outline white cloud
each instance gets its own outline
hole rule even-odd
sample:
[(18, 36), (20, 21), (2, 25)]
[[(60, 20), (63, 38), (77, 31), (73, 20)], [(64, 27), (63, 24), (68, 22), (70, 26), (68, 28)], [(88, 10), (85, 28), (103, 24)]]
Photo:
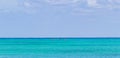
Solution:
[(93, 7), (98, 5), (97, 0), (87, 0), (88, 6)]
[[(72, 10), (77, 9), (81, 9), (79, 10), (84, 9), (83, 5), (84, 6), (88, 7), (88, 8), (84, 8), (88, 11), (86, 12), (89, 12), (89, 9), (90, 8), (93, 8), (92, 10), (96, 9), (100, 10), (98, 9), (102, 10), (100, 9), (117, 9), (115, 8), (120, 9), (120, 0), (0, 0), (0, 11), (4, 11), (3, 10), (8, 12), (10, 10), (14, 10), (12, 11), (19, 10), (24, 11), (25, 9), (25, 12), (27, 8), (27, 11), (31, 10), (32, 11), (36, 10), (34, 11), (41, 11), (36, 9), (40, 9), (40, 7), (43, 7), (44, 9), (44, 4), (47, 4), (48, 6), (52, 6), (56, 5), (54, 6), (61, 5), (63, 6), (61, 7), (67, 7), (64, 5), (68, 5), (72, 7), (74, 9)], [(90, 10), (91, 11), (91, 9)]]
[[(99, 12), (99, 10), (104, 10), (102, 11), (107, 10), (111, 10), (112, 9), (113, 10), (117, 8), (120, 9), (120, 5), (118, 4), (120, 4), (120, 0), (24, 0), (24, 4), (23, 2), (25, 9), (26, 7), (27, 11), (32, 12), (40, 11), (40, 9), (41, 5), (44, 9), (44, 5), (41, 4), (47, 4), (48, 8), (50, 6), (60, 7), (64, 7), (71, 6), (70, 10), (71, 9), (72, 9), (71, 12), (74, 12), (83, 13), (81, 14), (85, 13), (85, 14), (89, 13), (90, 15), (90, 13)], [(58, 5), (62, 5), (63, 6), (58, 6)], [(63, 10), (65, 10), (64, 8)]]
[(120, 10), (120, 0), (108, 0), (108, 1), (112, 7), (113, 8), (119, 8)]
[(120, 6), (120, 0), (43, 0), (46, 2), (50, 4), (56, 5), (61, 4), (61, 5), (64, 4), (68, 4), (66, 5), (70, 4), (68, 5), (74, 4), (74, 5), (78, 3), (80, 4), (81, 3), (85, 3), (88, 7), (97, 8), (107, 8), (111, 7), (109, 8), (113, 7), (112, 8), (116, 7), (119, 8)]
[(32, 4), (28, 2), (25, 2), (29, 0), (0, 0), (0, 12), (6, 13), (10, 12), (14, 12), (18, 11), (16, 12), (23, 11), (23, 12), (26, 11), (26, 7), (27, 8), (31, 9), (30, 8), (32, 9), (32, 6), (31, 8)]
[(75, 3), (79, 1), (80, 0), (44, 0), (47, 2), (51, 4), (66, 4)]

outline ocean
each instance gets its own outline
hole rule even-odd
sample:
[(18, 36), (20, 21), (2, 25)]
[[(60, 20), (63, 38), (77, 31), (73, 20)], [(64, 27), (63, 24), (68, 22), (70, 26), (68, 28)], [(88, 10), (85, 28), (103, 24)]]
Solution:
[(120, 38), (0, 38), (0, 58), (120, 58)]

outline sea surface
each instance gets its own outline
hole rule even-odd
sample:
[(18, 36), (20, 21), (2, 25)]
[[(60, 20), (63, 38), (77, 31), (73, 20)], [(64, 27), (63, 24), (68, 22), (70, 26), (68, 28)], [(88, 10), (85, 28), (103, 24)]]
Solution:
[(120, 58), (120, 38), (0, 38), (0, 58)]

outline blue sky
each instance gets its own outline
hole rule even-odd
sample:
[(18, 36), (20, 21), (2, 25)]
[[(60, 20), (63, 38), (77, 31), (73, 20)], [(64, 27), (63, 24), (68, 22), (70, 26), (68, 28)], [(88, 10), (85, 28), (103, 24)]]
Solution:
[(0, 37), (120, 37), (120, 26), (119, 28), (120, 22), (120, 1), (118, 0), (19, 0), (21, 1), (15, 0), (0, 0)]

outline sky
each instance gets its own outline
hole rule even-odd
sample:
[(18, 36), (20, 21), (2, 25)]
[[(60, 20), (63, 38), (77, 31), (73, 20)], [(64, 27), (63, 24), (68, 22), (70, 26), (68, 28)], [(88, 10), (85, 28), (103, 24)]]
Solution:
[(0, 37), (120, 37), (120, 26), (119, 28), (120, 22), (120, 0), (0, 0)]

